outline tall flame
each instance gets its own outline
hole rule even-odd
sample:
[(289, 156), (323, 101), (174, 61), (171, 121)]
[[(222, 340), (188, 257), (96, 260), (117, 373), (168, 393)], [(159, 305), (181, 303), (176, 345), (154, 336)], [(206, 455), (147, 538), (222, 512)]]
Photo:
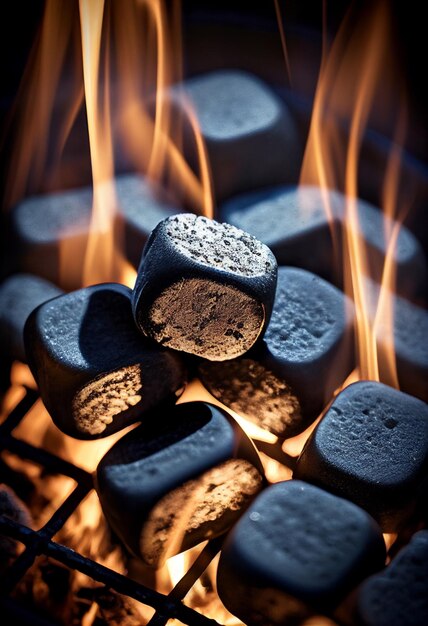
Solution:
[[(168, 188), (176, 200), (184, 199), (192, 208), (203, 213), (209, 217), (213, 216), (213, 199), (209, 164), (205, 145), (192, 106), (185, 98), (180, 86), (182, 77), (181, 58), (181, 2), (173, 3), (168, 16), (163, 0), (141, 0), (137, 4), (127, 1), (119, 6), (123, 18), (116, 21), (119, 90), (118, 123), (124, 149), (139, 170), (146, 172), (150, 179)], [(195, 173), (183, 155), (183, 128), (184, 118), (194, 138), (199, 172)], [(183, 109), (180, 113), (174, 109), (174, 97), (180, 98)], [(174, 96), (167, 89), (173, 84)]]
[(112, 280), (118, 280), (120, 277), (114, 239), (114, 217), (117, 204), (113, 179), (114, 173), (108, 71), (109, 54), (107, 49), (105, 55), (106, 69), (104, 98), (102, 104), (99, 104), (99, 78), (101, 42), (104, 12), (104, 0), (79, 0), (83, 59), (83, 73), (93, 179), (93, 203), (91, 223), (91, 233), (88, 239), (83, 275), (83, 285), (87, 285)]
[[(392, 149), (385, 173), (383, 198), (384, 230), (387, 251), (382, 271), (382, 279), (377, 299), (372, 282), (367, 245), (362, 232), (358, 208), (358, 183), (360, 148), (363, 136), (376, 105), (381, 101), (388, 112), (394, 105), (388, 98), (387, 60), (393, 48), (391, 41), (391, 23), (386, 2), (379, 2), (355, 24), (352, 13), (348, 14), (329, 52), (324, 39), (322, 60), (300, 180), (301, 184), (318, 184), (321, 188), (325, 211), (330, 223), (333, 236), (334, 210), (331, 203), (330, 189), (344, 189), (346, 197), (342, 227), (342, 236), (345, 292), (353, 298), (356, 311), (356, 336), (359, 378), (383, 381), (398, 388), (393, 343), (393, 296), (395, 285), (394, 251), (404, 214), (398, 215), (397, 205), (401, 150), (405, 126), (405, 110), (401, 102), (396, 140), (396, 146)], [(343, 118), (351, 120), (346, 150), (343, 139)], [(334, 237), (334, 250), (336, 260), (340, 257), (338, 242)], [(383, 87), (381, 94), (379, 84)]]
[[(53, 129), (53, 121), (59, 85), (68, 56), (70, 44), (75, 40), (75, 22), (76, 12), (74, 3), (59, 3), (55, 0), (46, 0), (39, 36), (34, 45), (20, 85), (10, 122), (11, 128), (15, 134), (11, 151), (5, 196), (5, 204), (8, 208), (14, 205), (25, 195), (37, 191), (55, 176), (55, 168), (70, 127), (74, 121), (74, 117), (82, 102), (82, 92), (79, 88), (73, 89), (69, 106), (72, 116), (67, 115), (61, 120), (60, 128)], [(70, 65), (67, 79), (75, 84), (80, 78)]]
[[(28, 193), (41, 192), (52, 178), (58, 186), (61, 157), (82, 106), (85, 102), (89, 140), (93, 187), (93, 201), (90, 235), (86, 242), (65, 237), (61, 251), (61, 279), (64, 285), (86, 285), (107, 280), (118, 280), (132, 285), (135, 275), (123, 259), (120, 221), (115, 219), (118, 206), (114, 183), (116, 156), (124, 159), (130, 169), (140, 172), (170, 194), (175, 202), (212, 217), (214, 204), (207, 153), (196, 115), (181, 89), (181, 2), (175, 2), (167, 12), (164, 0), (124, 0), (117, 4), (100, 0), (79, 0), (78, 13), (73, 2), (60, 7), (56, 0), (47, 0), (40, 35), (24, 77), (15, 124), (17, 136), (12, 157), (6, 204), (11, 206)], [(183, 153), (184, 134), (194, 141), (192, 166)], [(51, 121), (58, 118), (58, 101), (64, 84), (72, 85), (62, 106), (60, 124)]]

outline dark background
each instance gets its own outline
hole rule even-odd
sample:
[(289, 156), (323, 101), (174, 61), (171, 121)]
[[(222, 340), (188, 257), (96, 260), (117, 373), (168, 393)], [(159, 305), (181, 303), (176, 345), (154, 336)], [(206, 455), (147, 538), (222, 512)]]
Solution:
[[(183, 0), (184, 52), (184, 73), (188, 76), (223, 67), (241, 68), (256, 73), (285, 95), (306, 119), (307, 126), (321, 55), (323, 2), (319, 1), (279, 0), (288, 47), (292, 78), (290, 86), (285, 66), (273, 0), (262, 0), (252, 3), (233, 0), (216, 0), (205, 2), (193, 0)], [(392, 52), (401, 62), (409, 106), (409, 129), (406, 143), (409, 159), (409, 167), (416, 172), (418, 193), (414, 218), (409, 224), (428, 250), (428, 235), (426, 231), (426, 206), (428, 202), (428, 176), (426, 164), (428, 160), (426, 70), (423, 64), (427, 57), (426, 51), (427, 27), (422, 15), (423, 2), (389, 2), (395, 31), (395, 46)], [(13, 134), (10, 115), (24, 69), (42, 17), (44, 1), (33, 0), (25, 3), (3, 3), (0, 21), (0, 66), (1, 70), (0, 91), (0, 125), (1, 129), (0, 180), (3, 189)], [(355, 2), (338, 0), (325, 3), (329, 38), (333, 38), (345, 14), (350, 11), (355, 21), (377, 2)], [(374, 129), (386, 138), (391, 137), (393, 130), (386, 111), (377, 121)], [(371, 188), (366, 193), (367, 199), (376, 202), (376, 190)]]
[[(261, 0), (254, 2), (231, 0), (216, 0), (210, 1), (182, 0), (185, 35), (185, 68), (189, 74), (210, 64), (214, 55), (219, 65), (234, 67), (240, 65), (251, 65), (265, 74), (274, 77), (274, 68), (266, 65), (277, 61), (278, 78), (283, 71), (285, 83), (286, 77), (273, 0)], [(426, 111), (428, 102), (426, 85), (427, 27), (423, 15), (423, 3), (402, 0), (389, 2), (396, 32), (397, 56), (401, 59), (408, 86), (408, 93), (414, 126), (418, 125), (418, 139), (414, 138), (414, 152), (427, 159)], [(15, 95), (43, 13), (44, 0), (32, 0), (25, 2), (8, 2), (2, 4), (0, 23), (0, 122), (3, 127)], [(312, 43), (315, 48), (322, 33), (322, 0), (279, 0), (291, 61), (292, 74), (297, 79), (299, 59), (295, 57), (299, 52), (293, 39), (299, 34), (312, 38)], [(343, 0), (326, 1), (327, 22), (329, 34), (333, 36), (347, 11), (351, 9), (357, 18), (368, 6), (372, 7), (377, 0), (353, 2)], [(269, 48), (262, 59), (263, 46), (269, 38)], [(302, 75), (294, 86), (301, 89)], [(315, 70), (319, 59), (313, 59)], [(307, 76), (307, 83), (311, 82), (312, 76)], [(197, 43), (199, 48), (192, 59)], [(207, 41), (207, 32), (212, 36)]]

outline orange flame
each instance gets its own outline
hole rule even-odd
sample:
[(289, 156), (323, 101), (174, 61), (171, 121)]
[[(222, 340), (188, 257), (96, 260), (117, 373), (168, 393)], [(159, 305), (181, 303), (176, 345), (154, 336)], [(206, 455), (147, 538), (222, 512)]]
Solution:
[[(122, 238), (115, 215), (118, 209), (114, 186), (115, 160), (118, 151), (130, 161), (129, 165), (169, 192), (175, 202), (212, 217), (214, 204), (208, 158), (195, 113), (176, 82), (181, 80), (181, 3), (176, 1), (168, 12), (163, 0), (124, 0), (120, 3), (106, 3), (102, 0), (79, 0), (79, 14), (72, 2), (60, 8), (55, 0), (47, 0), (40, 35), (21, 87), (16, 127), (17, 136), (12, 157), (6, 204), (10, 206), (28, 193), (39, 192), (52, 182), (58, 185), (62, 171), (58, 165), (83, 102), (86, 106), (94, 194), (90, 236), (87, 241), (64, 238), (60, 259), (61, 281), (67, 287), (117, 279), (132, 285), (135, 277), (122, 255)], [(70, 66), (72, 83), (62, 107), (61, 123), (54, 126), (52, 120), (58, 113), (59, 94), (64, 93), (62, 82), (70, 83)], [(183, 154), (184, 132), (193, 142), (195, 165), (190, 165)]]
[[(195, 210), (203, 213), (209, 217), (213, 216), (213, 201), (210, 171), (205, 145), (198, 125), (196, 116), (178, 84), (182, 77), (181, 62), (181, 29), (180, 2), (173, 3), (169, 21), (165, 8), (164, 2), (160, 0), (141, 0), (136, 6), (127, 1), (119, 6), (124, 18), (117, 21), (119, 85), (118, 124), (124, 148), (138, 170), (144, 171), (151, 180), (167, 188), (176, 202), (182, 198)], [(183, 123), (187, 124), (194, 138), (199, 171), (198, 177), (183, 156)], [(181, 110), (175, 110), (177, 97), (180, 101)], [(174, 83), (174, 95), (167, 90)]]
[[(58, 90), (65, 63), (68, 57), (70, 43), (75, 35), (75, 25), (76, 9), (74, 3), (59, 3), (54, 0), (46, 0), (44, 12), (39, 36), (34, 45), (23, 76), (10, 122), (15, 134), (11, 154), (5, 194), (5, 207), (13, 207), (25, 194), (37, 192), (46, 182), (55, 177), (55, 158), (53, 166), (49, 162), (49, 144), (54, 144), (52, 151), (58, 158), (67, 136), (67, 130), (72, 124), (82, 101), (82, 90), (72, 89), (70, 104), (71, 117), (66, 115), (62, 121), (60, 128), (53, 129), (53, 113), (58, 102), (57, 98)], [(68, 80), (75, 84), (78, 79), (73, 72), (69, 72)]]
[[(382, 104), (390, 110), (393, 106), (388, 98), (386, 61), (391, 49), (391, 26), (387, 3), (380, 2), (355, 25), (350, 12), (342, 25), (329, 53), (324, 40), (322, 60), (300, 180), (301, 184), (316, 184), (321, 187), (325, 211), (333, 233), (334, 259), (339, 259), (339, 248), (334, 229), (334, 210), (329, 189), (345, 189), (346, 197), (342, 225), (342, 236), (345, 292), (353, 298), (356, 312), (356, 336), (359, 379), (381, 380), (398, 388), (393, 341), (393, 294), (395, 290), (395, 275), (394, 256), (397, 239), (404, 214), (397, 215), (397, 204), (401, 149), (405, 126), (404, 109), (400, 110), (396, 146), (391, 152), (385, 173), (383, 205), (385, 238), (387, 251), (382, 270), (382, 279), (377, 300), (373, 289), (367, 246), (361, 228), (358, 207), (358, 176), (361, 141), (376, 104), (383, 98)], [(343, 118), (350, 119), (348, 143), (345, 152), (341, 125)], [(383, 93), (379, 95), (379, 84), (383, 85)]]
[[(104, 7), (104, 0), (79, 0), (83, 61), (84, 86), (89, 135), (93, 182), (93, 204), (91, 222), (91, 233), (88, 239), (83, 272), (83, 285), (118, 279), (118, 260), (115, 253), (114, 234), (114, 217), (117, 204), (113, 179), (113, 152), (111, 128), (110, 98), (108, 77), (106, 77), (103, 105), (99, 107), (99, 73)], [(105, 56), (106, 69), (108, 74), (109, 57), (107, 48)]]
[(279, 0), (274, 0), (275, 9), (276, 17), (280, 34), (282, 49), (288, 78), (290, 85), (292, 84), (291, 75), (291, 70), (289, 57), (284, 29), (283, 24), (280, 6), (279, 5)]

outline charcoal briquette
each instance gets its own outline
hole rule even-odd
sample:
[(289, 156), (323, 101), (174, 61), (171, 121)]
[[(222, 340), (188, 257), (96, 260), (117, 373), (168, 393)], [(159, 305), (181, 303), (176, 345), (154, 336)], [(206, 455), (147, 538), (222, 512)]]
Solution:
[(74, 251), (74, 262), (82, 265), (90, 226), (92, 202), (92, 188), (87, 187), (79, 189), (75, 189), (26, 198), (9, 212), (9, 259), (15, 271), (33, 273), (66, 289), (73, 289), (80, 285), (76, 280), (81, 280), (81, 272), (77, 271), (74, 277), (69, 269), (66, 277), (61, 275), (61, 247), (67, 246)]
[[(393, 322), (394, 334), (393, 341), (399, 385), (401, 390), (428, 402), (428, 310), (416, 305), (405, 299), (396, 295), (392, 295)], [(388, 323), (384, 323), (378, 324), (378, 341), (380, 345), (390, 346), (390, 327)]]
[(313, 613), (330, 613), (362, 580), (382, 567), (385, 561), (385, 546), (379, 527), (369, 515), (354, 504), (304, 482), (293, 480), (271, 485), (257, 497), (229, 534), (221, 553), (217, 577), (218, 593), (226, 608), (249, 626), (276, 625), (299, 623)]
[(384, 571), (371, 577), (364, 582), (359, 591), (358, 602), (359, 624), (366, 626), (425, 626), (428, 622), (428, 530), (422, 530), (414, 535), (408, 545), (403, 548)]
[(123, 220), (125, 239), (125, 249), (127, 257), (132, 264), (137, 268), (140, 261), (143, 248), (152, 231), (159, 222), (180, 211), (166, 197), (161, 191), (141, 175), (129, 174), (116, 177), (115, 186), (118, 203), (118, 220)]
[[(296, 124), (284, 102), (260, 79), (245, 72), (234, 70), (223, 70), (202, 75), (186, 80), (180, 89), (173, 88), (171, 92), (172, 102), (184, 116), (189, 102), (196, 115), (198, 126), (206, 147), (215, 197), (222, 200), (242, 191), (272, 184), (293, 183), (297, 181), (303, 148)], [(194, 151), (193, 131), (189, 130), (185, 146), (186, 153), (192, 155)]]
[(39, 305), (63, 293), (62, 290), (46, 280), (30, 274), (15, 274), (6, 279), (0, 286), (0, 346), (4, 358), (26, 362), (26, 357), (24, 343), (24, 325), (30, 313)]
[[(68, 290), (80, 288), (88, 236), (90, 230), (93, 196), (92, 187), (86, 187), (26, 198), (10, 212), (9, 221), (8, 256), (13, 271), (30, 272), (46, 279)], [(116, 229), (119, 224), (124, 224), (126, 257), (137, 267), (145, 243), (151, 232), (158, 222), (172, 214), (177, 212), (160, 193), (153, 191), (144, 177), (136, 174), (117, 176), (114, 182), (117, 202)], [(62, 267), (68, 251), (72, 251), (73, 267)]]
[(97, 488), (104, 512), (112, 528), (131, 553), (139, 557), (149, 566), (158, 567), (170, 556), (223, 533), (229, 529), (263, 485), (263, 472), (258, 455), (251, 441), (228, 414), (219, 408), (204, 402), (192, 402), (178, 405), (168, 411), (155, 411), (150, 420), (125, 436), (111, 448), (101, 461), (97, 470)]
[[(286, 187), (280, 186), (239, 196), (220, 206), (220, 218), (252, 234), (272, 249), (280, 265), (290, 265), (309, 270), (342, 287), (343, 278), (342, 243), (346, 201), (345, 195), (333, 190), (324, 191), (314, 186)], [(401, 226), (393, 253), (397, 271), (397, 291), (406, 296), (422, 293), (425, 288), (426, 262), (421, 246), (416, 238), (405, 226)], [(385, 232), (396, 227), (396, 223), (382, 215), (381, 211), (369, 203), (359, 199), (356, 204), (360, 228), (367, 247), (368, 266), (371, 278), (380, 283), (386, 251)]]
[(147, 342), (134, 326), (131, 309), (131, 290), (123, 285), (107, 283), (89, 287), (57, 297), (37, 308), (30, 316), (25, 327), (25, 343), (29, 364), (38, 384), (41, 397), (52, 418), (59, 428), (69, 435), (84, 439), (104, 437), (125, 427), (130, 423), (143, 420), (145, 412), (163, 401), (173, 401), (185, 382), (186, 371), (179, 355)]
[(395, 532), (402, 527), (426, 487), (428, 464), (428, 405), (416, 398), (378, 382), (362, 381), (350, 385), (339, 394), (308, 440), (297, 462), (294, 474), (296, 478), (308, 481), (351, 500), (369, 512), (380, 524), (384, 532)]
[(277, 267), (275, 259), (270, 250), (250, 235), (232, 226), (190, 214), (180, 214), (162, 221), (153, 232), (144, 250), (133, 295), (133, 313), (137, 325), (144, 335), (165, 346), (216, 361), (234, 358), (249, 350), (262, 334), (270, 318), (276, 285)]
[(198, 369), (201, 380), (210, 392), (224, 404), (237, 412), (245, 415), (259, 426), (283, 437), (292, 436), (302, 431), (316, 418), (332, 396), (334, 390), (341, 384), (353, 367), (353, 305), (338, 289), (312, 273), (296, 268), (280, 267), (274, 304), (271, 319), (259, 348), (239, 358), (219, 363), (202, 362)]

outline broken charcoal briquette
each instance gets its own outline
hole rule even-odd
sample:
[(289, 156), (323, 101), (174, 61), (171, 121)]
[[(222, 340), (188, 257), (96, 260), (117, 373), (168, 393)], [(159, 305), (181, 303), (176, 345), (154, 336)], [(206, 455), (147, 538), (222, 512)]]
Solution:
[(351, 500), (369, 512), (380, 524), (384, 532), (396, 532), (404, 523), (426, 486), (428, 461), (428, 405), (416, 398), (377, 382), (362, 381), (350, 385), (339, 394), (308, 440), (297, 462), (294, 477), (310, 482)]
[(149, 421), (125, 436), (111, 448), (101, 461), (97, 470), (97, 489), (104, 512), (113, 529), (128, 549), (151, 567), (161, 566), (166, 558), (191, 547), (202, 541), (220, 535), (229, 529), (263, 485), (263, 470), (255, 448), (247, 436), (224, 410), (204, 402), (192, 402), (178, 405), (168, 411), (156, 411)]
[(270, 317), (275, 291), (277, 268), (275, 258), (269, 249), (247, 233), (227, 224), (221, 224), (203, 217), (190, 214), (181, 214), (162, 221), (153, 232), (144, 250), (133, 295), (133, 313), (137, 325), (144, 335), (165, 346), (216, 361), (220, 361), (238, 356), (249, 350), (262, 334)]
[(229, 611), (250, 626), (296, 624), (315, 613), (330, 613), (364, 578), (383, 567), (386, 555), (385, 546), (379, 527), (369, 515), (354, 504), (304, 482), (293, 480), (271, 485), (257, 497), (229, 534), (221, 552), (217, 576), (218, 595)]
[[(271, 248), (279, 264), (296, 266), (313, 272), (329, 280), (338, 286), (342, 286), (342, 242), (346, 211), (346, 197), (338, 191), (330, 190), (326, 191), (314, 186), (276, 187), (239, 196), (220, 206), (220, 218), (252, 234)], [(422, 293), (425, 288), (426, 262), (420, 243), (406, 227), (401, 225), (396, 245), (393, 251), (397, 274), (397, 291), (406, 296)], [(384, 233), (397, 225), (368, 202), (359, 199), (356, 204), (359, 223), (367, 248), (367, 258), (370, 277), (380, 284), (387, 249)]]
[(367, 579), (361, 586), (358, 596), (358, 602), (359, 624), (366, 626), (425, 626), (428, 622), (428, 530), (422, 530), (414, 535), (409, 544), (402, 549), (385, 570)]
[(41, 278), (28, 274), (15, 274), (6, 279), (0, 286), (0, 344), (3, 354), (11, 360), (19, 360), (26, 363), (26, 357), (24, 343), (24, 327), (29, 314), (39, 305), (63, 293), (61, 289)]
[(242, 357), (221, 363), (202, 362), (198, 368), (200, 379), (211, 393), (224, 404), (239, 413), (244, 414), (259, 426), (283, 437), (293, 436), (302, 431), (316, 418), (353, 367), (353, 307), (350, 301), (336, 288), (317, 276), (302, 269), (280, 267), (272, 316), (259, 349)]
[(107, 283), (89, 287), (60, 296), (37, 308), (28, 319), (25, 329), (25, 343), (29, 363), (39, 387), (41, 397), (52, 418), (59, 428), (71, 436), (86, 439), (106, 436), (123, 428), (130, 423), (143, 419), (144, 412), (165, 400), (176, 400), (175, 395), (185, 384), (186, 372), (179, 355), (147, 342), (135, 328), (131, 310), (131, 290), (123, 285)]
[[(240, 192), (266, 185), (297, 182), (303, 147), (296, 123), (284, 102), (264, 83), (257, 77), (242, 71), (222, 70), (194, 77), (185, 81), (179, 90), (175, 87), (170, 90), (170, 97), (178, 115), (182, 115), (185, 121), (189, 103), (196, 116), (199, 129), (207, 151), (214, 195), (217, 200), (222, 200)], [(195, 147), (194, 132), (190, 127), (185, 135), (185, 150), (190, 158), (194, 157)]]

